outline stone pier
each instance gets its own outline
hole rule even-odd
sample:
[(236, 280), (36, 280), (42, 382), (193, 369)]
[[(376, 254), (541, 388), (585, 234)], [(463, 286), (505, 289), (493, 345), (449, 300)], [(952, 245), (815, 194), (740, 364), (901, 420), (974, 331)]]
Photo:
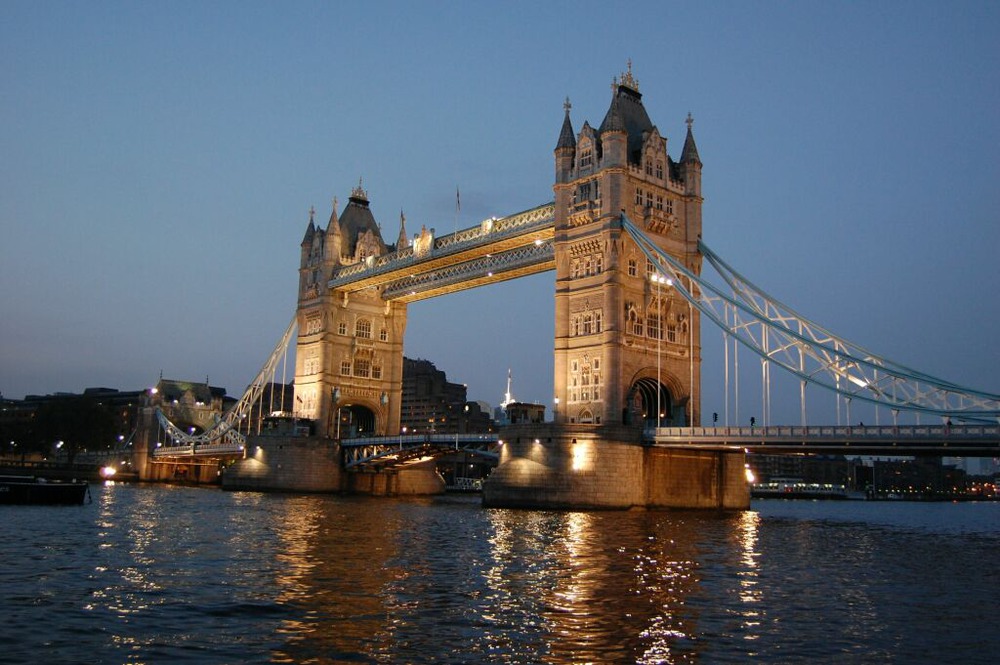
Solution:
[(484, 483), (483, 502), (485, 506), (561, 509), (700, 508), (740, 510), (748, 508), (750, 499), (743, 454), (674, 450), (650, 447), (641, 444), (641, 431), (637, 429), (575, 425), (549, 424), (511, 426), (504, 429), (499, 465)]
[(342, 469), (339, 443), (327, 438), (267, 435), (248, 439), (247, 457), (226, 469), (222, 477), (222, 488), (230, 490), (243, 490), (357, 494), (379, 496), (404, 496), (438, 494), (445, 492), (445, 483), (432, 462), (377, 472), (349, 472)]

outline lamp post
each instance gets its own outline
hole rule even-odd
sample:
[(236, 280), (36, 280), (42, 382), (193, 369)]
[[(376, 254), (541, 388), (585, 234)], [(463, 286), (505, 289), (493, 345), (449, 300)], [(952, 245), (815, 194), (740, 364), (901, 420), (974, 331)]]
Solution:
[(335, 387), (332, 392), (332, 403), (336, 420), (336, 424), (335, 437), (338, 442), (340, 439), (340, 408), (339, 403), (341, 395), (340, 387)]
[(669, 286), (673, 283), (669, 278), (657, 272), (651, 275), (651, 279), (656, 285), (656, 289), (657, 345), (657, 375), (656, 398), (656, 430), (660, 427), (662, 417), (661, 404), (661, 350), (664, 326), (662, 315), (663, 311), (661, 297), (661, 285), (665, 283)]

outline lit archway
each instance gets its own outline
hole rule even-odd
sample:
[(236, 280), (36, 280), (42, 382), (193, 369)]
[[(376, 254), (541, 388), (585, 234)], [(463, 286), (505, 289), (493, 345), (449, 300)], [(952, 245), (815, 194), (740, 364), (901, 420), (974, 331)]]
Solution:
[[(630, 425), (640, 424), (645, 427), (666, 427), (674, 425), (674, 403), (670, 392), (667, 387), (657, 382), (655, 378), (645, 377), (637, 380), (632, 384), (626, 397), (623, 418), (623, 424)], [(657, 408), (659, 404), (659, 417), (657, 417)], [(656, 397), (659, 389), (659, 399)]]
[(337, 410), (334, 437), (338, 439), (345, 439), (371, 436), (375, 435), (376, 415), (372, 410), (365, 406), (348, 404), (341, 407)]

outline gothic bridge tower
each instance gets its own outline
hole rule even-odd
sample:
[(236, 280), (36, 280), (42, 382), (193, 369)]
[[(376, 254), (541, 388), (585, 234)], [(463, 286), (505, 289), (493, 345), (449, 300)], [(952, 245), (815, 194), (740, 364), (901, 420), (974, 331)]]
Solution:
[(367, 193), (359, 182), (342, 214), (338, 215), (336, 198), (325, 230), (315, 224), (312, 213), (301, 246), (295, 381), (295, 416), (315, 420), (318, 436), (341, 438), (390, 434), (398, 431), (402, 380), (403, 341), (407, 311), (405, 302), (383, 300), (380, 288), (374, 288), (350, 294), (326, 287), (333, 272), (343, 266), (369, 261), (405, 245), (407, 241), (402, 214), (398, 246), (386, 245), (370, 208)]
[(597, 130), (585, 121), (578, 135), (572, 129), (569, 100), (555, 152), (555, 245), (556, 267), (555, 325), (555, 389), (557, 422), (566, 424), (625, 425), (637, 424), (696, 425), (700, 423), (700, 316), (667, 282), (657, 280), (658, 270), (620, 228), (620, 214), (624, 211), (655, 243), (700, 275), (701, 257), (697, 245), (702, 229), (701, 162), (693, 139), (690, 116), (679, 163), (669, 157), (666, 139), (650, 121), (630, 67), (613, 85), (611, 105)]

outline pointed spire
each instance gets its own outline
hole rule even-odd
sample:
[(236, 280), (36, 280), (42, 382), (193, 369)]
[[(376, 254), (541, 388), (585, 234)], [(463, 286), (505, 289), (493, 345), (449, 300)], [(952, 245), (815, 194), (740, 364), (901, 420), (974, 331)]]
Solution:
[(576, 140), (570, 117), (571, 103), (567, 95), (564, 105), (565, 115), (556, 149), (565, 148), (570, 148), (575, 149), (576, 145)]
[(314, 222), (314, 217), (315, 211), (314, 207), (310, 207), (309, 216), (309, 221), (302, 243), (304, 245), (311, 243), (314, 237), (316, 229)]
[(627, 72), (622, 74), (621, 79), (621, 85), (625, 86), (637, 92), (639, 91), (639, 84), (637, 79), (635, 79), (632, 73), (632, 61), (630, 57), (627, 61)]
[[(620, 102), (620, 96), (616, 93), (612, 99), (609, 109), (599, 129), (600, 134), (608, 132), (626, 132), (627, 130), (622, 108)], [(616, 83), (614, 87), (618, 87)]]
[(512, 373), (510, 367), (508, 370), (507, 385), (507, 389), (504, 396), (504, 399), (501, 403), (501, 407), (506, 408), (509, 404), (514, 403), (515, 400), (513, 396), (511, 391), (512, 387)]
[(332, 200), (332, 211), (328, 223), (327, 230), (327, 234), (335, 233), (339, 233), (340, 231), (338, 212), (338, 200), (336, 196)]
[(686, 119), (687, 129), (687, 133), (680, 160), (682, 164), (693, 163), (702, 164), (697, 149), (693, 135), (692, 127), (694, 121), (690, 111)]
[(399, 235), (397, 241), (397, 251), (409, 246), (409, 240), (405, 228), (405, 216), (402, 209), (400, 211), (400, 226)]

